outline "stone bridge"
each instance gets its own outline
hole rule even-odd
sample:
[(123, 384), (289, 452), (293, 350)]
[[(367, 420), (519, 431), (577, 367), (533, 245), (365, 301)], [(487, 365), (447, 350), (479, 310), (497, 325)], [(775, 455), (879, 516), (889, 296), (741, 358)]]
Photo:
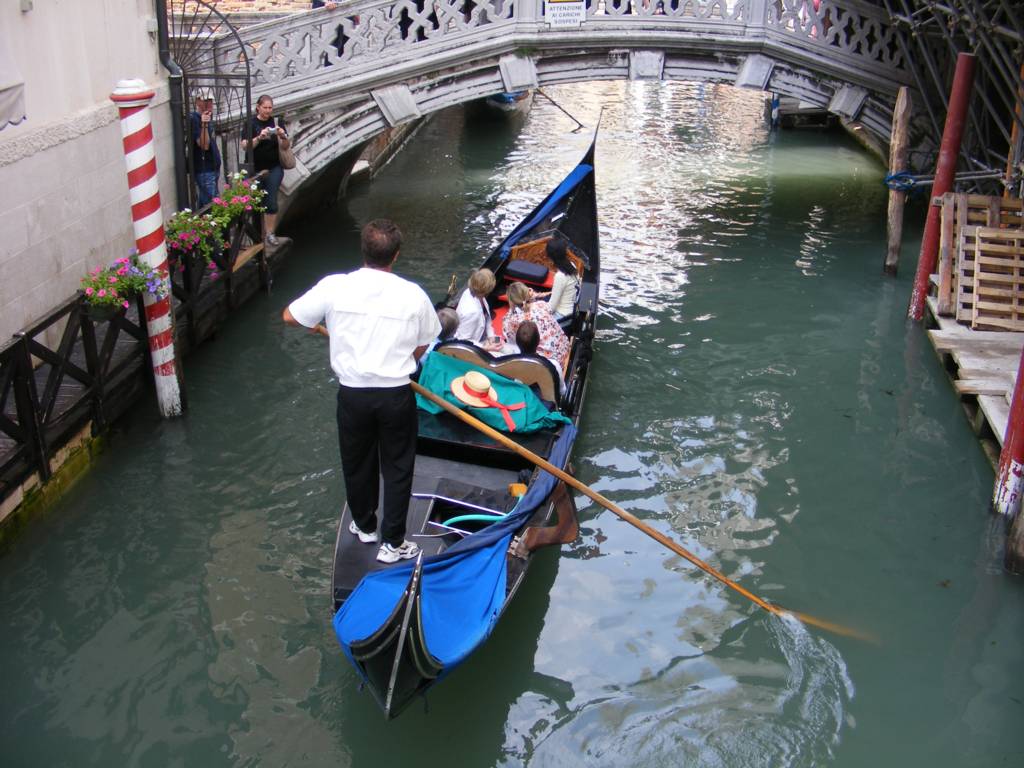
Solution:
[(270, 93), (297, 140), (298, 173), (287, 186), (292, 188), (382, 131), (449, 106), (500, 92), (600, 79), (687, 80), (725, 83), (769, 91), (823, 107), (844, 118), (857, 121), (884, 142), (888, 141), (891, 110), (898, 87), (911, 81), (901, 41), (884, 9), (863, 0), (585, 0), (585, 18), (575, 27), (554, 26), (543, 0), (353, 0), (336, 9), (299, 13), (207, 39), (219, 72), (243, 75), (247, 63), (254, 93)]

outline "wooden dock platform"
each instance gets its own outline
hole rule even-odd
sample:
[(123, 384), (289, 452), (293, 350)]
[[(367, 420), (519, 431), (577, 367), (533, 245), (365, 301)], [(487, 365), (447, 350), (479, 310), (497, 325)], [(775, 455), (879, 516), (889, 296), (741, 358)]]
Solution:
[(932, 329), (928, 331), (929, 338), (951, 377), (973, 427), (993, 463), (997, 462), (1007, 425), (1010, 405), (1024, 342), (1024, 333), (1004, 331), (978, 331), (939, 314), (936, 298), (930, 296), (928, 304)]

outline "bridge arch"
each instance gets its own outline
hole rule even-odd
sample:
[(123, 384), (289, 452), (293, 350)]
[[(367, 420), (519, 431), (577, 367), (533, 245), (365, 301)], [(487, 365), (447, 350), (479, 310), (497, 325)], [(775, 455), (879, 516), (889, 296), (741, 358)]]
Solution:
[[(890, 116), (897, 89), (911, 81), (898, 38), (883, 10), (862, 0), (586, 0), (585, 19), (577, 28), (552, 27), (544, 16), (542, 0), (357, 0), (335, 10), (300, 13), (240, 30), (253, 70), (254, 90), (274, 96), (276, 108), (289, 121), (299, 164), (289, 186), (294, 189), (381, 132), (443, 108), (500, 92), (603, 79), (687, 80), (729, 84), (769, 91), (820, 106), (860, 124), (884, 142), (888, 141)], [(209, 41), (222, 72), (237, 66), (227, 42), (213, 37)]]

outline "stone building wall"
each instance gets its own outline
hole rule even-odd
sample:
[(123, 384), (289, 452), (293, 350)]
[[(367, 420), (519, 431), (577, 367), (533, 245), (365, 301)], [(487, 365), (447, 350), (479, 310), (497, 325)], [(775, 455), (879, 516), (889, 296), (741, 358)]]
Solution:
[(0, 130), (0, 343), (75, 293), (84, 274), (92, 267), (126, 254), (133, 244), (127, 182), (117, 112), (108, 97), (119, 79), (140, 78), (157, 91), (153, 112), (160, 190), (165, 213), (174, 211), (173, 153), (165, 73), (158, 60), (152, 0), (37, 0), (30, 11), (22, 12), (17, 2), (0, 2), (0, 45), (6, 45), (23, 78), (27, 120)]

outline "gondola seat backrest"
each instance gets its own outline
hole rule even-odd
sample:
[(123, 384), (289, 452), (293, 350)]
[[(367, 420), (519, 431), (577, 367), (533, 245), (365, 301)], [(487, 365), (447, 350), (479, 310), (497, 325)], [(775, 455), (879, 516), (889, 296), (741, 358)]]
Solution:
[(540, 399), (559, 405), (560, 380), (556, 369), (550, 361), (538, 355), (508, 355), (496, 357), (467, 342), (457, 341), (447, 341), (437, 346), (434, 351), (493, 371), (498, 374), (521, 382), (529, 386), (536, 386)]
[[(548, 270), (555, 270), (554, 265), (546, 254), (546, 244), (551, 238), (551, 234), (531, 241), (518, 244), (512, 247), (509, 256), (510, 262), (528, 262), (542, 266)], [(575, 251), (574, 246), (570, 243), (567, 253), (569, 260), (576, 266), (578, 275), (583, 275), (585, 268), (584, 260)]]

